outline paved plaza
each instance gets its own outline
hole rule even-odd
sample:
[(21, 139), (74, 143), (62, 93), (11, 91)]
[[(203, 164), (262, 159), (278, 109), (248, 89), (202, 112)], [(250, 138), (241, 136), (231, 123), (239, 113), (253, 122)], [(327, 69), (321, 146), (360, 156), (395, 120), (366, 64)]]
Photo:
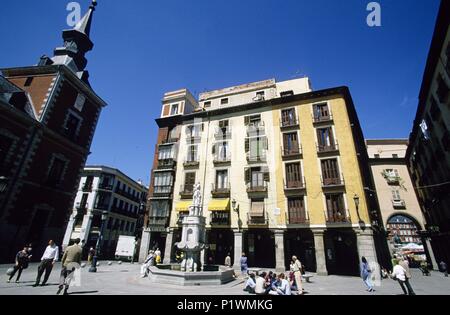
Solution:
[[(120, 265), (115, 262), (110, 266), (102, 261), (97, 273), (89, 273), (87, 267), (82, 269), (80, 287), (72, 287), (68, 292), (74, 295), (188, 295), (192, 292), (186, 288), (173, 285), (152, 283), (148, 278), (141, 279), (139, 275), (140, 269), (140, 264), (124, 263)], [(396, 295), (402, 293), (398, 283), (389, 279), (383, 280), (375, 293), (367, 293), (360, 278), (354, 277), (334, 276), (322, 277), (314, 275), (310, 283), (303, 283), (309, 295)], [(32, 288), (36, 276), (37, 264), (30, 264), (30, 267), (23, 272), (20, 283), (6, 283), (6, 272), (10, 265), (0, 265), (0, 295), (54, 295), (58, 287), (59, 274), (61, 269), (60, 264), (56, 265), (49, 281), (49, 285), (44, 287)], [(443, 295), (450, 294), (450, 278), (446, 278), (440, 273), (434, 271), (430, 277), (425, 277), (417, 270), (413, 270), (412, 286), (418, 295)], [(243, 279), (221, 286), (204, 286), (196, 287), (196, 293), (200, 295), (248, 295), (243, 290)]]

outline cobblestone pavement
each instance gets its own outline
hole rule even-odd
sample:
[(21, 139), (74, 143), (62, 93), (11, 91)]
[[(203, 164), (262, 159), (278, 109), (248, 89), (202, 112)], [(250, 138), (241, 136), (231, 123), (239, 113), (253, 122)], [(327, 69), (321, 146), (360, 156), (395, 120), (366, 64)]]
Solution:
[[(81, 270), (80, 286), (71, 287), (69, 293), (76, 295), (188, 295), (192, 292), (186, 288), (173, 285), (152, 283), (146, 278), (142, 279), (139, 275), (140, 265), (125, 263), (120, 265), (115, 262), (110, 266), (102, 261), (97, 273), (89, 273), (87, 267)], [(323, 277), (313, 275), (310, 283), (304, 283), (304, 287), (309, 295), (396, 295), (402, 293), (398, 283), (392, 280), (383, 280), (374, 293), (366, 292), (362, 280), (356, 277), (333, 276)], [(30, 264), (29, 268), (23, 272), (20, 283), (6, 283), (7, 278), (6, 272), (10, 265), (0, 265), (0, 295), (54, 295), (58, 288), (58, 283), (61, 267), (58, 263), (54, 268), (48, 286), (32, 288), (37, 272), (37, 264)], [(417, 295), (450, 295), (450, 278), (446, 278), (440, 273), (434, 271), (430, 277), (424, 277), (418, 270), (413, 270), (412, 285)], [(243, 290), (243, 278), (222, 286), (196, 286), (196, 295), (248, 295)]]

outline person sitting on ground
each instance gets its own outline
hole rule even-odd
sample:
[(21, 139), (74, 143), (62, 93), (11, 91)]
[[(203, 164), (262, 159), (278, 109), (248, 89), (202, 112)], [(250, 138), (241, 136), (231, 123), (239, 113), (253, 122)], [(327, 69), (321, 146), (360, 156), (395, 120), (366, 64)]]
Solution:
[(290, 284), (292, 292), (293, 291), (297, 291), (298, 289), (295, 282), (295, 276), (293, 272), (290, 272), (289, 274), (289, 278), (288, 280)]
[(254, 294), (255, 292), (256, 283), (255, 278), (255, 274), (251, 273), (245, 285), (244, 291)]
[(278, 278), (279, 280), (278, 285), (276, 288), (276, 290), (273, 290), (268, 293), (271, 295), (292, 295), (291, 288), (289, 283), (288, 280), (285, 279), (285, 274), (283, 273), (281, 273)]
[(265, 284), (266, 286), (266, 278), (267, 274), (266, 272), (262, 272), (261, 274), (256, 277), (255, 285), (256, 283), (255, 289), (255, 293), (258, 295), (265, 295), (266, 293), (266, 289)]

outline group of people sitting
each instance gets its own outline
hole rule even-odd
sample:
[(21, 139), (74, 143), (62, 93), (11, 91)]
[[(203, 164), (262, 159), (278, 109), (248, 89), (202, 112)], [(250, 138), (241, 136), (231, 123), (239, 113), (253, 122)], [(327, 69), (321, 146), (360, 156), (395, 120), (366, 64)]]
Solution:
[(295, 278), (292, 272), (287, 277), (283, 272), (278, 275), (271, 271), (267, 273), (265, 271), (258, 275), (251, 273), (245, 285), (244, 291), (246, 291), (252, 294), (261, 295), (295, 295), (293, 291), (298, 291), (298, 289), (295, 282)]

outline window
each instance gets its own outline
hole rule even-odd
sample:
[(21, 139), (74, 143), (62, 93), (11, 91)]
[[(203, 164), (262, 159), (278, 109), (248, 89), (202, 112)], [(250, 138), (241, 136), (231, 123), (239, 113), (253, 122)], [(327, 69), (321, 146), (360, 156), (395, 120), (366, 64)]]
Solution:
[(250, 138), (246, 139), (246, 151), (248, 154), (248, 159), (251, 160), (258, 160), (265, 159), (265, 154), (268, 147), (267, 138), (265, 137), (253, 137), (255, 138)]
[(204, 107), (207, 108), (211, 107), (211, 101), (208, 101), (204, 102)]
[(135, 223), (131, 223), (130, 228), (130, 232), (134, 233), (135, 229)]
[(399, 158), (398, 154), (392, 154), (392, 157), (395, 158)]
[(90, 190), (92, 189), (94, 177), (92, 176), (87, 176), (86, 179), (85, 184), (84, 182), (83, 190)]
[(380, 154), (376, 154), (373, 156), (377, 159), (380, 159)]
[(251, 200), (251, 205), (250, 216), (253, 217), (263, 217), (265, 216), (264, 212), (265, 212), (264, 204), (264, 200), (262, 199)]
[(256, 96), (254, 100), (257, 101), (263, 101), (265, 98), (265, 91), (260, 91), (256, 93)]
[(187, 158), (186, 162), (197, 162), (198, 160), (198, 145), (189, 145), (188, 147)]
[(74, 113), (69, 113), (64, 127), (64, 134), (70, 139), (74, 141), (76, 137), (80, 126), (81, 119), (73, 114)]
[(24, 85), (26, 87), (32, 86), (31, 85), (33, 81), (34, 77), (28, 77), (25, 82)]
[(216, 174), (216, 189), (225, 189), (229, 188), (228, 185), (228, 171), (226, 170), (218, 170)]
[(392, 196), (394, 201), (401, 201), (402, 199), (400, 195), (400, 193), (399, 189), (394, 189), (396, 188), (392, 189)]
[(319, 152), (330, 150), (333, 150), (335, 147), (335, 143), (333, 134), (332, 127), (328, 127), (326, 128), (321, 128), (317, 129), (318, 146)]
[(179, 104), (174, 104), (171, 106), (171, 110), (170, 115), (177, 115), (178, 113), (179, 108)]
[(58, 186), (61, 182), (62, 181), (62, 177), (66, 164), (66, 162), (58, 158), (54, 158), (49, 172), (48, 177), (47, 183), (52, 186)]
[(340, 179), (338, 163), (337, 159), (324, 159), (326, 160), (321, 160), (322, 173), (323, 179), (323, 184), (326, 185), (333, 185), (340, 184)]
[(121, 219), (120, 227), (120, 231), (124, 231), (125, 222), (122, 220)]
[(222, 99), (221, 100), (221, 105), (227, 105), (229, 103), (229, 99), (228, 98), (224, 98)]
[(301, 224), (306, 222), (307, 221), (306, 214), (304, 206), (304, 199), (302, 195), (301, 197), (289, 198), (288, 199), (288, 203), (289, 223), (292, 224)]
[(107, 225), (107, 229), (111, 230), (113, 226), (113, 220), (114, 220), (113, 218), (109, 218), (108, 221)]
[(297, 124), (297, 119), (295, 113), (295, 109), (293, 108), (290, 109), (282, 110), (281, 114), (282, 118), (282, 126), (284, 127), (289, 126), (293, 126)]
[(202, 124), (198, 124), (196, 125), (191, 125), (186, 127), (186, 134), (188, 138), (196, 138), (200, 137), (203, 126)]
[(264, 185), (264, 173), (258, 170), (254, 170), (251, 174), (251, 183), (252, 187), (263, 187)]
[(224, 141), (225, 142), (220, 142), (216, 144), (216, 160), (219, 161), (228, 161), (229, 159), (229, 146), (228, 142)]
[(250, 116), (246, 116), (244, 119), (245, 125), (248, 126), (253, 126), (257, 127), (262, 125), (261, 116), (262, 115), (254, 115)]
[(430, 114), (433, 121), (437, 121), (441, 115), (441, 112), (436, 100), (434, 96), (431, 96), (430, 101)]
[(13, 141), (12, 139), (6, 137), (0, 136), (0, 170), (1, 170), (5, 167), (6, 169), (6, 159), (10, 151)]
[(155, 193), (170, 193), (173, 180), (172, 174), (169, 172), (159, 172), (155, 174), (154, 179), (154, 183)]
[(125, 231), (130, 231), (130, 224), (127, 220), (126, 225)]
[(326, 197), (327, 212), (328, 216), (328, 220), (332, 222), (343, 222), (347, 221), (346, 216), (346, 211), (344, 207), (344, 203), (343, 194), (327, 194)]
[(155, 200), (151, 202), (150, 216), (153, 217), (167, 217), (169, 212), (169, 201), (165, 200)]
[(301, 166), (299, 162), (295, 163), (290, 163), (285, 165), (286, 177), (286, 188), (295, 188), (302, 187), (303, 185), (303, 181), (302, 177)]
[(83, 94), (79, 94), (78, 93), (77, 98), (74, 104), (74, 108), (75, 108), (80, 112), (82, 111), (85, 103), (86, 99)]
[(283, 136), (284, 151), (284, 155), (298, 154), (299, 152), (299, 144), (297, 131), (292, 133), (284, 133)]
[(280, 96), (283, 97), (293, 96), (294, 94), (295, 93), (291, 90), (289, 91), (285, 91), (280, 93)]
[(158, 159), (161, 160), (166, 160), (173, 159), (173, 146), (171, 145), (166, 145), (164, 146), (160, 146), (159, 149)]
[(436, 93), (441, 104), (445, 104), (447, 100), (449, 91), (449, 88), (446, 83), (444, 79), (442, 74), (438, 76), (437, 82), (438, 80), (438, 87)]
[(193, 188), (195, 184), (196, 178), (196, 173), (194, 172), (190, 172), (185, 174), (184, 191), (185, 192), (193, 193)]
[(331, 118), (331, 115), (329, 109), (328, 104), (324, 103), (325, 104), (320, 104), (314, 105), (313, 111), (314, 113), (314, 120), (317, 122), (328, 120), (332, 119)]

